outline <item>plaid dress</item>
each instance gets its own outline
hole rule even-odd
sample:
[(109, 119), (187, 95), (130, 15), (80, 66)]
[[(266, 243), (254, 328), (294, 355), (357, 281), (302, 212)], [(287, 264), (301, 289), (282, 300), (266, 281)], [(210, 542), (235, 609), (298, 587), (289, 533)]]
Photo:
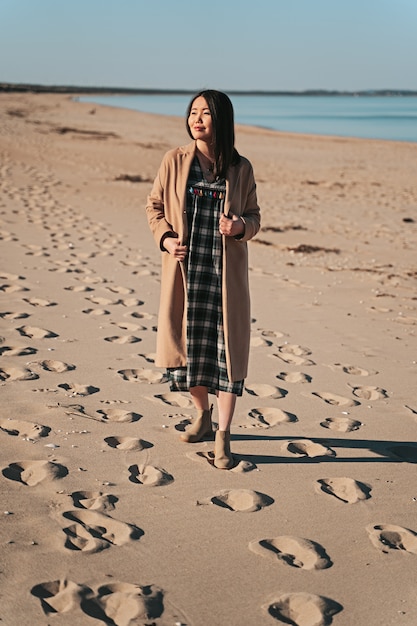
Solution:
[(185, 261), (187, 272), (187, 366), (167, 370), (171, 391), (188, 391), (191, 386), (206, 386), (211, 394), (221, 390), (242, 396), (244, 381), (230, 382), (227, 375), (223, 323), (222, 298), (222, 237), (219, 232), (219, 218), (223, 211), (226, 186), (225, 180), (219, 180), (209, 183), (205, 180), (197, 156), (191, 167), (187, 185), (187, 215), (189, 231), (188, 254)]

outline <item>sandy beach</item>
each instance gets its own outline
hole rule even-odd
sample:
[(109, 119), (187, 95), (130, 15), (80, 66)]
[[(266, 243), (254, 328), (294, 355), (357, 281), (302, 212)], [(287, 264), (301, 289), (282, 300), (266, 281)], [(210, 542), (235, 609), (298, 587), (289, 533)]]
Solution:
[(417, 348), (417, 144), (288, 134), (237, 126), (237, 149), (254, 164), (263, 229), (249, 245), (252, 304), (252, 344), (249, 375), (232, 424), (232, 448), (237, 464), (231, 471), (216, 470), (212, 464), (213, 442), (185, 444), (178, 438), (194, 414), (188, 395), (170, 393), (163, 371), (154, 366), (160, 259), (146, 222), (145, 203), (163, 153), (189, 141), (183, 120), (77, 102), (64, 95), (0, 94), (0, 285), (1, 337), (0, 394), (1, 579), (0, 622), (6, 626), (87, 626), (101, 623), (119, 626), (265, 626), (282, 623), (303, 626), (410, 626), (417, 624)]

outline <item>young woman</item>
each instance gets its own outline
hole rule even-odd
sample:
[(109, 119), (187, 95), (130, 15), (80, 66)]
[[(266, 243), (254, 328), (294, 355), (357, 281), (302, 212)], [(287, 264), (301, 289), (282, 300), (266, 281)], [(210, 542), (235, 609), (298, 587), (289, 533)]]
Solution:
[(197, 417), (181, 437), (183, 441), (194, 443), (213, 436), (209, 392), (217, 395), (218, 429), (215, 434), (215, 467), (229, 470), (234, 463), (230, 448), (230, 429), (237, 396), (242, 395), (244, 380), (247, 374), (250, 336), (250, 310), (247, 243), (260, 229), (260, 217), (252, 165), (235, 150), (234, 114), (231, 101), (225, 93), (205, 89), (192, 98), (187, 111), (186, 128), (192, 140), (188, 145), (171, 150), (164, 156), (147, 203), (148, 222), (156, 242), (162, 252), (161, 292), (158, 324), (156, 365), (167, 369), (172, 391), (189, 391), (197, 412)]

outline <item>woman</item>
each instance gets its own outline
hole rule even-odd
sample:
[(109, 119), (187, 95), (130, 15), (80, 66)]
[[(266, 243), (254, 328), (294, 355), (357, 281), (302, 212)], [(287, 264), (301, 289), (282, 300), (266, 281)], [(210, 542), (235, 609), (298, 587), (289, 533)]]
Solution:
[(148, 222), (156, 242), (162, 252), (161, 294), (158, 325), (156, 366), (167, 368), (172, 391), (190, 391), (198, 416), (180, 439), (193, 444), (213, 435), (209, 393), (217, 394), (218, 428), (215, 435), (215, 467), (229, 470), (234, 464), (230, 448), (230, 429), (237, 396), (242, 395), (248, 364), (250, 332), (250, 313), (247, 242), (260, 230), (260, 216), (252, 167), (248, 160), (239, 155), (234, 146), (234, 117), (232, 103), (225, 93), (205, 89), (192, 99), (187, 110), (186, 127), (193, 142), (168, 152), (163, 159), (147, 204)]

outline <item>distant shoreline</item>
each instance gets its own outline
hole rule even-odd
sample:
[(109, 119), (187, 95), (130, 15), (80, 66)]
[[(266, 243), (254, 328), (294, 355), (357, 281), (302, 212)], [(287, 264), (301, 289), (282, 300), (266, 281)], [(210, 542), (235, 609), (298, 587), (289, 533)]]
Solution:
[[(113, 95), (192, 95), (199, 90), (181, 89), (161, 89), (139, 88), (105, 87), (95, 87), (56, 85), (48, 85), (17, 83), (6, 83), (4, 82), (0, 84), (0, 93), (4, 92), (11, 93), (48, 93), (71, 94), (90, 94)], [(346, 91), (328, 90), (319, 89), (315, 90), (289, 91), (254, 90), (230, 90), (226, 91), (231, 95), (254, 96), (329, 96), (376, 97), (391, 97), (395, 96), (406, 97), (408, 96), (417, 97), (417, 91), (392, 89)]]

